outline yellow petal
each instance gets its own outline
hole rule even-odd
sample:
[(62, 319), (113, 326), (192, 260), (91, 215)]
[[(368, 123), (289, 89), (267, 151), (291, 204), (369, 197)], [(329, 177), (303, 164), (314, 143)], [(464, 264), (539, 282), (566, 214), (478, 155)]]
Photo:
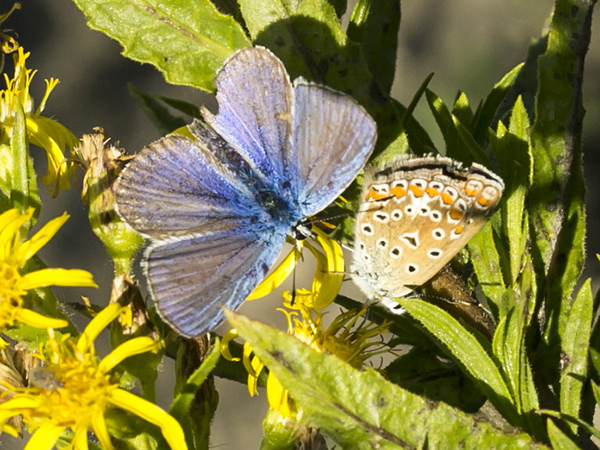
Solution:
[(314, 279), (313, 292), (316, 293), (311, 306), (316, 309), (321, 309), (330, 304), (336, 297), (341, 287), (343, 281), (345, 268), (342, 248), (336, 241), (330, 238), (322, 231), (314, 226), (312, 230), (317, 236), (317, 241), (321, 246), (325, 253), (326, 266), (324, 268), (321, 260), (317, 258), (318, 265)]
[(26, 274), (22, 278), (22, 283), (21, 287), (26, 290), (55, 285), (58, 286), (76, 286), (97, 287), (93, 280), (93, 276), (88, 272), (84, 270), (76, 269), (47, 268)]
[(79, 338), (77, 345), (77, 349), (82, 352), (85, 352), (91, 345), (100, 332), (105, 328), (117, 317), (118, 317), (123, 307), (116, 303), (111, 303), (95, 316), (88, 324)]
[(103, 450), (112, 450), (113, 446), (111, 440), (102, 411), (98, 411), (93, 414), (92, 419), (92, 427), (96, 435), (102, 446)]
[(65, 427), (57, 426), (52, 423), (46, 423), (38, 428), (30, 438), (24, 450), (51, 450), (54, 446)]
[(252, 348), (248, 342), (245, 342), (243, 346), (243, 356), (242, 358), (243, 364), (247, 372), (251, 375), (255, 377), (259, 376), (258, 375), (254, 370), (250, 357), (252, 353)]
[(116, 389), (110, 393), (110, 401), (114, 404), (135, 414), (160, 428), (163, 435), (170, 447), (175, 450), (187, 450), (187, 445), (184, 433), (179, 423), (171, 416), (163, 410), (154, 404), (121, 389)]
[(260, 298), (268, 294), (277, 288), (291, 273), (294, 269), (301, 256), (301, 249), (304, 244), (304, 241), (298, 241), (296, 246), (293, 249), (279, 265), (261, 282), (249, 296), (246, 300), (252, 300)]
[(237, 362), (235, 361), (240, 361), (240, 358), (234, 357), (230, 352), (229, 347), (229, 343), (238, 337), (238, 333), (236, 329), (232, 329), (223, 336), (221, 341), (220, 348), (221, 353), (227, 360)]
[[(72, 444), (75, 450), (89, 450), (87, 434), (88, 430), (87, 427), (78, 426), (75, 431)], [(96, 436), (98, 435), (96, 432)]]
[(65, 327), (70, 324), (65, 320), (47, 317), (28, 309), (24, 308), (17, 312), (15, 318), (19, 321), (37, 328), (61, 328)]
[(52, 238), (69, 217), (65, 212), (63, 215), (51, 220), (47, 223), (32, 237), (27, 241), (20, 245), (19, 252), (19, 257), (25, 261), (30, 259), (35, 254)]
[[(12, 255), (13, 245), (21, 227), (30, 220), (34, 212), (34, 208), (28, 208), (28, 210), (22, 215), (18, 209), (12, 209), (7, 211), (0, 215), (0, 260), (8, 260)], [(19, 266), (25, 262), (23, 259), (18, 261)]]
[(7, 410), (32, 409), (37, 408), (41, 406), (41, 399), (37, 398), (27, 397), (17, 397), (0, 404), (0, 411)]
[(248, 381), (247, 383), (249, 395), (253, 397), (258, 395), (257, 384), (258, 386), (258, 378), (261, 372), (264, 367), (264, 365), (258, 357), (254, 356), (249, 364), (249, 369), (247, 364), (246, 366), (248, 373)]
[(123, 343), (113, 350), (105, 357), (102, 360), (99, 364), (98, 368), (102, 373), (106, 373), (117, 365), (122, 361), (127, 358), (134, 355), (150, 351), (156, 350), (157, 344), (152, 338), (145, 336), (131, 339)]
[(271, 409), (279, 412), (284, 417), (291, 417), (291, 412), (289, 408), (288, 395), (288, 391), (283, 387), (275, 376), (271, 373), (268, 374), (266, 385), (267, 398)]

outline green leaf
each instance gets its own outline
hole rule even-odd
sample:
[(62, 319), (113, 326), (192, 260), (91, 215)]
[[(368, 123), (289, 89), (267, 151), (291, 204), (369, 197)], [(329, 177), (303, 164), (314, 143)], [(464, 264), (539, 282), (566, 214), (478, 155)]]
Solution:
[(511, 286), (515, 287), (522, 268), (528, 236), (528, 227), (525, 209), (525, 198), (530, 181), (530, 176), (532, 164), (529, 146), (529, 120), (521, 97), (518, 97), (512, 112), (510, 126), (508, 131), (502, 122), (498, 122), (498, 128), (496, 134), (490, 133), (490, 144), (499, 166), (499, 172), (505, 183), (505, 189), (501, 203), (502, 225), (503, 234), (508, 240), (508, 251), (509, 263), (507, 267), (509, 271), (507, 281)]
[(442, 401), (449, 405), (470, 413), (475, 413), (482, 406), (486, 399), (476, 387), (472, 379), (467, 377), (453, 364), (439, 358), (435, 352), (423, 351), (422, 347), (413, 347), (409, 352), (399, 357), (383, 369), (387, 379), (413, 393), (434, 401)]
[(15, 105), (14, 125), (12, 134), (10, 137), (11, 158), (12, 160), (10, 201), (11, 207), (16, 207), (23, 213), (30, 207), (35, 207), (35, 212), (31, 221), (24, 225), (27, 230), (34, 224), (39, 214), (40, 206), (40, 200), (37, 185), (36, 176), (29, 153), (29, 145), (27, 136), (26, 119), (22, 106), (17, 102)]
[(506, 74), (494, 87), (477, 110), (474, 115), (472, 122), (473, 123), (472, 130), (473, 136), (475, 140), (479, 145), (483, 145), (488, 134), (488, 129), (492, 126), (492, 122), (497, 113), (500, 106), (503, 100), (519, 75), (523, 66), (522, 62)]
[(359, 0), (352, 13), (348, 27), (348, 38), (361, 45), (365, 59), (375, 81), (385, 95), (390, 95), (395, 73), (397, 56), (398, 36), (401, 15), (400, 6), (400, 0)]
[(533, 183), (527, 199), (530, 220), (535, 270), (538, 277), (538, 292), (543, 296), (538, 302), (546, 309), (541, 313), (545, 318), (543, 348), (536, 350), (537, 355), (543, 355), (546, 368), (547, 384), (558, 386), (558, 374), (549, 368), (560, 365), (560, 338), (565, 327), (574, 288), (581, 274), (585, 258), (585, 215), (584, 198), (585, 188), (583, 180), (582, 161), (581, 125), (583, 120), (582, 95), (582, 80), (585, 55), (589, 42), (593, 4), (580, 3), (576, 9), (570, 1), (557, 0), (551, 23), (546, 53), (538, 59), (538, 89), (535, 111), (536, 118), (531, 131), (531, 145), (534, 163), (533, 170)]
[(455, 102), (452, 110), (452, 114), (462, 125), (470, 130), (473, 117), (473, 114), (470, 107), (468, 98), (464, 92), (460, 92), (459, 96)]
[(540, 407), (527, 352), (525, 337), (527, 331), (525, 318), (527, 313), (524, 309), (526, 302), (520, 302), (499, 324), (493, 340), (494, 355), (498, 358), (504, 377), (507, 381), (519, 413), (523, 417), (524, 429), (542, 441), (545, 437), (545, 431), (540, 416), (534, 412)]
[(528, 198), (535, 244), (540, 260), (538, 268), (549, 276), (548, 300), (553, 303), (569, 298), (582, 269), (584, 257), (584, 236), (585, 214), (583, 202), (584, 189), (581, 164), (581, 126), (583, 115), (581, 104), (582, 74), (585, 52), (589, 44), (592, 4), (586, 7), (582, 4), (574, 10), (571, 1), (559, 0), (556, 5), (550, 28), (547, 51), (538, 61), (538, 72), (539, 85), (536, 102), (536, 118), (531, 131), (531, 140), (534, 163), (533, 172), (533, 184)]
[(596, 377), (600, 372), (600, 352), (591, 347), (590, 348), (590, 359), (594, 368), (596, 372)]
[[(561, 339), (562, 344), (563, 360), (567, 362), (566, 367), (562, 370), (560, 386), (560, 411), (565, 414), (578, 417), (581, 406), (582, 393), (588, 376), (588, 353), (594, 313), (593, 302), (593, 295), (589, 278), (583, 285), (571, 307)], [(572, 431), (576, 434), (576, 427), (572, 425)]]
[(130, 94), (139, 100), (143, 110), (161, 134), (166, 135), (181, 127), (186, 125), (187, 121), (180, 117), (173, 116), (164, 105), (154, 97), (142, 91), (131, 84), (128, 85)]
[[(184, 430), (189, 449), (209, 449), (210, 426), (218, 401), (218, 396), (214, 388), (212, 380), (208, 378), (220, 358), (220, 340), (216, 339), (210, 352), (199, 367), (191, 374), (171, 404), (169, 412), (174, 418), (178, 420)], [(204, 383), (209, 383), (206, 389), (202, 389)]]
[(550, 442), (552, 445), (553, 450), (579, 450), (579, 447), (557, 427), (551, 419), (548, 419), (547, 423), (548, 435)]
[(481, 389), (507, 421), (516, 426), (520, 425), (520, 419), (515, 408), (511, 394), (494, 360), (490, 357), (492, 349), (484, 349), (479, 341), (470, 333), (455, 319), (450, 315), (436, 306), (417, 299), (401, 298), (397, 300), (406, 311), (420, 322), (448, 349), (450, 356), (474, 378)]
[[(433, 92), (428, 89), (426, 91), (426, 98), (446, 144), (446, 155), (470, 165), (474, 160), (487, 166), (490, 165), (487, 157), (473, 138), (470, 131), (453, 115), (441, 99)], [(463, 98), (462, 103), (468, 102), (467, 98)]]
[(293, 450), (298, 448), (295, 444), (297, 441), (298, 430), (294, 427), (289, 426), (287, 421), (283, 420), (281, 414), (277, 411), (273, 410), (269, 410), (263, 422), (263, 438), (260, 446), (260, 450)]
[(495, 243), (493, 226), (491, 220), (468, 242), (469, 251), (474, 270), (477, 276), (478, 284), (487, 298), (501, 311), (503, 310), (503, 298), (506, 288), (501, 267), (500, 255)]
[(429, 402), (388, 382), (376, 371), (368, 367), (358, 371), (334, 355), (319, 353), (290, 335), (232, 312), (228, 312), (228, 319), (238, 332), (252, 347), (255, 353), (288, 391), (307, 419), (335, 440), (340, 447), (351, 449), (435, 448), (439, 449), (526, 448), (546, 449), (526, 434), (505, 434), (485, 422), (475, 421), (472, 417), (445, 404)]
[(121, 43), (124, 55), (132, 60), (152, 64), (163, 73), (167, 81), (174, 84), (186, 85), (209, 91), (214, 91), (213, 78), (226, 59), (237, 50), (251, 45), (241, 26), (229, 16), (221, 13), (209, 0), (171, 0), (167, 2), (156, 0), (141, 2), (134, 0), (72, 0), (85, 14), (90, 28), (100, 31)]

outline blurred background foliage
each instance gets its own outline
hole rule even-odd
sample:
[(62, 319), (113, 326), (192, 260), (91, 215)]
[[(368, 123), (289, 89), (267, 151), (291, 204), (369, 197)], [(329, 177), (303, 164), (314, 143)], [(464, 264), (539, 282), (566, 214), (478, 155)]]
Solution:
[[(54, 117), (79, 136), (100, 125), (131, 154), (160, 136), (129, 91), (128, 84), (151, 94), (158, 94), (199, 104), (212, 101), (211, 96), (193, 89), (166, 84), (159, 72), (149, 65), (144, 66), (122, 57), (120, 45), (102, 34), (88, 29), (82, 14), (69, 0), (21, 0), (22, 9), (14, 14), (4, 26), (17, 32), (19, 44), (32, 53), (27, 66), (39, 70), (32, 87), (33, 98), (40, 98), (45, 87), (43, 78), (58, 77), (62, 83), (54, 90), (45, 112)], [(472, 103), (478, 102), (503, 75), (525, 58), (529, 44), (541, 34), (553, 4), (552, 0), (494, 2), (489, 0), (407, 0), (402, 3), (402, 21), (393, 96), (404, 104), (408, 104), (417, 88), (429, 73), (434, 72), (435, 76), (429, 86), (448, 104), (452, 103), (459, 89), (465, 91)], [(92, 303), (105, 305), (109, 297), (113, 267), (101, 244), (89, 228), (87, 209), (81, 202), (78, 188), (60, 194), (60, 200), (52, 200), (47, 192), (41, 192), (43, 204), (40, 223), (44, 223), (67, 209), (72, 216), (57, 236), (40, 254), (46, 261), (60, 267), (76, 267), (91, 271), (100, 287), (91, 298)], [(584, 158), (587, 183), (588, 235), (588, 276), (597, 271), (595, 254), (600, 252), (600, 236), (593, 231), (600, 228), (600, 205), (599, 184), (600, 156), (600, 30), (596, 11), (590, 47), (586, 60), (584, 87), (584, 106), (587, 112), (584, 124)], [(266, 397), (248, 398), (245, 386), (217, 379), (221, 399), (211, 441), (213, 446), (220, 449), (257, 448), (260, 441), (262, 420), (267, 410)], [(436, 146), (444, 147), (428, 107), (423, 100), (414, 115), (435, 139)], [(44, 174), (45, 157), (39, 149), (33, 150), (37, 168)], [(3, 435), (3, 448), (20, 448), (21, 442)], [(77, 301), (73, 293), (59, 290), (57, 294), (68, 301)], [(13, 0), (0, 0), (0, 12), (9, 9)], [(165, 393), (165, 403), (170, 402), (172, 387), (157, 390)], [(8, 57), (3, 71), (12, 73), (12, 60)], [(262, 309), (261, 302), (252, 302), (250, 307)], [(346, 289), (355, 290), (348, 281)]]

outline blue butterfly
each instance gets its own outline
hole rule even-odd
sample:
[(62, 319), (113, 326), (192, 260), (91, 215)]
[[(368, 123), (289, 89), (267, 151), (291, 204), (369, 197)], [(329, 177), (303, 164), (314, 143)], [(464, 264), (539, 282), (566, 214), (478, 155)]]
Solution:
[(144, 265), (151, 292), (163, 319), (185, 336), (199, 336), (218, 326), (225, 319), (221, 306), (236, 310), (262, 279), (277, 259), (287, 237), (302, 220), (322, 210), (344, 191), (367, 161), (376, 142), (376, 124), (366, 111), (350, 97), (299, 78), (292, 84), (282, 62), (266, 48), (244, 48), (233, 55), (220, 70), (216, 77), (218, 114), (203, 110), (204, 121), (195, 120), (188, 128), (194, 139), (174, 134), (161, 139), (144, 148), (124, 170), (114, 186), (118, 212), (129, 225), (150, 240)]

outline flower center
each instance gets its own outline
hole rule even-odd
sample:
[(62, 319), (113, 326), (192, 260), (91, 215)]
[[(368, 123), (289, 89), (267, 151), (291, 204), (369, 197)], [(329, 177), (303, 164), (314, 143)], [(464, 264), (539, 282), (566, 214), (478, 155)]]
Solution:
[(23, 301), (22, 296), (26, 295), (26, 290), (22, 289), (22, 277), (14, 267), (4, 262), (0, 262), (0, 329), (10, 326), (14, 323), (16, 315), (22, 308)]
[(58, 362), (50, 362), (47, 368), (50, 377), (55, 377), (49, 389), (41, 388), (41, 397), (40, 408), (37, 412), (40, 417), (52, 417), (53, 421), (61, 426), (69, 427), (74, 430), (79, 427), (89, 427), (92, 423), (94, 415), (99, 414), (103, 415), (108, 406), (110, 392), (119, 386), (110, 382), (109, 375), (102, 373), (98, 368), (98, 362), (94, 355), (89, 353), (80, 353), (74, 348), (73, 354), (68, 355), (62, 354)]

